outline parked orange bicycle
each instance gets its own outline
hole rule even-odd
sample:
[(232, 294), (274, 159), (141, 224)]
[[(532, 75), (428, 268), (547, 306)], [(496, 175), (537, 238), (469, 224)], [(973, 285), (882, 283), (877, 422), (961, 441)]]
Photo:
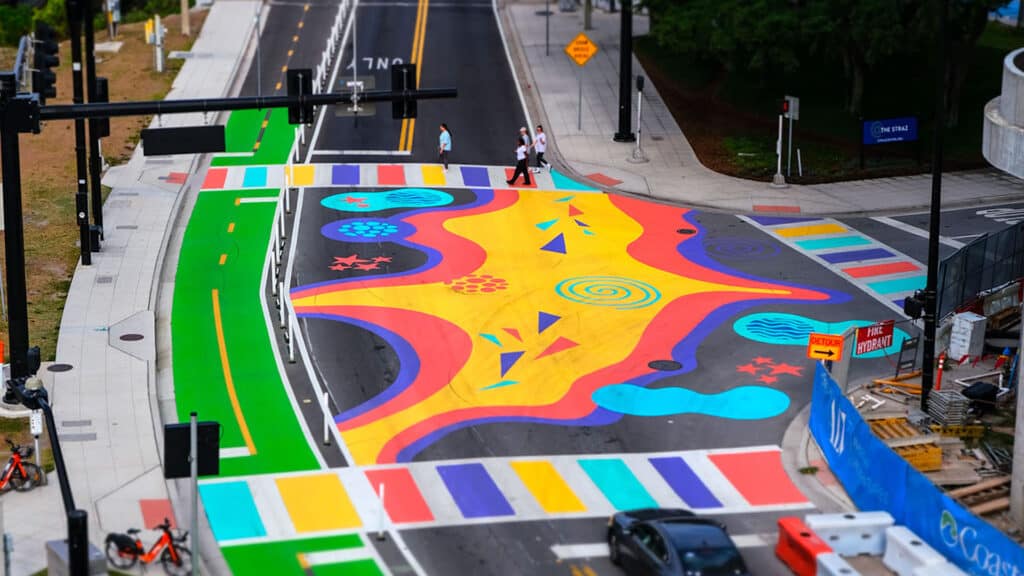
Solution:
[(138, 561), (144, 565), (149, 564), (159, 559), (166, 573), (175, 576), (191, 575), (192, 559), (190, 550), (183, 545), (188, 537), (188, 531), (183, 532), (180, 537), (175, 537), (170, 526), (169, 519), (165, 518), (165, 522), (153, 528), (153, 530), (162, 530), (162, 534), (147, 553), (141, 540), (137, 536), (139, 529), (129, 529), (126, 534), (118, 533), (109, 533), (106, 538), (106, 555), (110, 563), (118, 569), (131, 569)]
[(6, 441), (12, 452), (0, 476), (0, 490), (6, 490), (12, 488), (18, 491), (27, 491), (42, 483), (43, 475), (41, 469), (35, 464), (26, 460), (33, 455), (34, 449), (30, 446), (15, 445), (8, 437)]

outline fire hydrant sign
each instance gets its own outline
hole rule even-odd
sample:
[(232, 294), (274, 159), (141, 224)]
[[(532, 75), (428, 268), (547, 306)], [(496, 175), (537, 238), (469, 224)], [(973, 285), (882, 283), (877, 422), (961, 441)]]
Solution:
[(598, 52), (598, 46), (591, 41), (585, 34), (581, 32), (571, 41), (565, 46), (565, 51), (570, 58), (580, 67), (584, 66), (589, 60), (593, 56)]
[(894, 321), (890, 320), (885, 322), (875, 324), (861, 328), (856, 329), (856, 336), (855, 353), (858, 355), (884, 349), (892, 345), (893, 341), (894, 327)]
[(842, 358), (843, 338), (841, 335), (810, 333), (809, 335), (807, 353), (808, 358), (815, 359), (831, 360), (836, 361)]

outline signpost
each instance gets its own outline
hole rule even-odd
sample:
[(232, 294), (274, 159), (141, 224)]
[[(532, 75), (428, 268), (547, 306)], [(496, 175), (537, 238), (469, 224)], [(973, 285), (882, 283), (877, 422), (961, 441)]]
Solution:
[[(598, 46), (590, 40), (585, 33), (580, 32), (574, 39), (567, 44), (564, 51), (580, 68), (584, 67), (589, 60), (599, 51)], [(578, 130), (582, 131), (582, 74), (578, 72)]]
[(894, 327), (894, 320), (886, 321), (857, 329), (856, 334), (855, 354), (859, 355), (887, 348), (892, 345), (893, 341)]
[[(870, 120), (862, 120), (860, 155), (860, 168), (864, 168), (864, 146), (918, 141), (918, 121), (916, 117), (901, 117), (888, 119)], [(920, 146), (918, 146), (917, 155), (920, 164)]]
[(808, 342), (807, 357), (812, 359), (816, 359), (836, 361), (842, 358), (843, 338), (841, 335), (810, 333)]
[(788, 142), (787, 165), (787, 177), (791, 177), (792, 156), (793, 122), (799, 119), (799, 97), (786, 95), (784, 98), (787, 103), (785, 116), (789, 121), (789, 135)]

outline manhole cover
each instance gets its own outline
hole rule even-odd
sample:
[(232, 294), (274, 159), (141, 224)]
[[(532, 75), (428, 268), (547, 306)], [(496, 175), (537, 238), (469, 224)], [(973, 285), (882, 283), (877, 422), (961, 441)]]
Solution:
[(675, 371), (681, 369), (682, 365), (678, 362), (671, 360), (656, 360), (649, 362), (648, 366), (653, 369), (660, 371)]
[(691, 229), (682, 228), (677, 230), (677, 233), (683, 235), (690, 235), (694, 234), (697, 230)]
[(135, 333), (128, 333), (120, 336), (119, 339), (123, 341), (139, 341), (145, 338), (143, 335)]
[(69, 364), (63, 363), (56, 363), (47, 367), (48, 371), (57, 373), (62, 372), (66, 372), (72, 370), (73, 366)]

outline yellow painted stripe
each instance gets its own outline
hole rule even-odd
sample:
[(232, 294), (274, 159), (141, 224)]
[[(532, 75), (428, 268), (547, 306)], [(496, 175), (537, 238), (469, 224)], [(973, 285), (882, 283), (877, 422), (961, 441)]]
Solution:
[(525, 486), (537, 500), (539, 505), (548, 513), (560, 513), (585, 512), (586, 508), (550, 462), (542, 461), (516, 461), (509, 463)]
[(282, 87), (282, 82), (278, 81), (275, 86), (275, 91), (279, 91)]
[(579, 567), (574, 564), (570, 564), (570, 569), (572, 576), (584, 576), (583, 572), (581, 571)]
[(253, 150), (254, 152), (258, 150), (260, 146), (261, 142), (262, 141), (257, 141), (254, 143)]
[(241, 198), (240, 197), (236, 197), (235, 202), (234, 201), (235, 206), (240, 206), (241, 201), (240, 203)]
[(300, 568), (304, 570), (309, 570), (310, 566), (305, 553), (298, 553), (297, 558)]
[(327, 473), (308, 476), (279, 477), (275, 481), (285, 507), (298, 533), (357, 528), (363, 525), (355, 509), (338, 476), (332, 473)]
[(420, 26), (419, 36), (420, 34), (418, 52), (414, 62), (418, 63), (417, 69), (416, 86), (418, 88), (423, 67), (422, 64), (425, 41), (425, 34), (429, 4), (429, 0), (423, 0), (423, 17)]
[(777, 235), (785, 237), (797, 237), (840, 233), (847, 232), (847, 228), (841, 225), (833, 223), (823, 224), (778, 229), (774, 230)]
[[(296, 186), (309, 186), (314, 183), (315, 169), (314, 165), (296, 165), (291, 168), (290, 178), (287, 178)], [(287, 175), (290, 173), (287, 167), (285, 170)]]
[(438, 165), (422, 165), (421, 170), (425, 185), (430, 186), (446, 186), (446, 178), (442, 167)]
[[(418, 88), (422, 67), (422, 58), (424, 46), (427, 14), (430, 0), (419, 0), (410, 59), (410, 63), (418, 63), (415, 85)], [(399, 147), (399, 151), (411, 151), (415, 126), (415, 119), (403, 119)]]
[(583, 569), (585, 576), (596, 576), (596, 572), (593, 569), (593, 568), (586, 564), (584, 564)]
[(212, 292), (212, 301), (216, 335), (225, 383), (231, 404), (242, 435), (250, 455), (256, 455), (257, 451), (241, 409), (234, 385), (229, 362), (223, 328), (218, 289), (214, 288)]
[(406, 136), (408, 129), (408, 119), (403, 119), (402, 122), (400, 135), (399, 148), (400, 152), (405, 150), (405, 142)]
[(219, 265), (223, 266), (226, 262), (227, 258), (227, 254), (221, 254), (220, 258), (219, 259)]
[[(269, 122), (270, 121), (265, 119), (262, 123), (261, 126), (264, 130), (268, 126)], [(280, 85), (280, 81), (278, 84)]]
[(232, 234), (235, 228), (235, 224), (236, 223), (233, 222), (229, 223), (227, 231)]

